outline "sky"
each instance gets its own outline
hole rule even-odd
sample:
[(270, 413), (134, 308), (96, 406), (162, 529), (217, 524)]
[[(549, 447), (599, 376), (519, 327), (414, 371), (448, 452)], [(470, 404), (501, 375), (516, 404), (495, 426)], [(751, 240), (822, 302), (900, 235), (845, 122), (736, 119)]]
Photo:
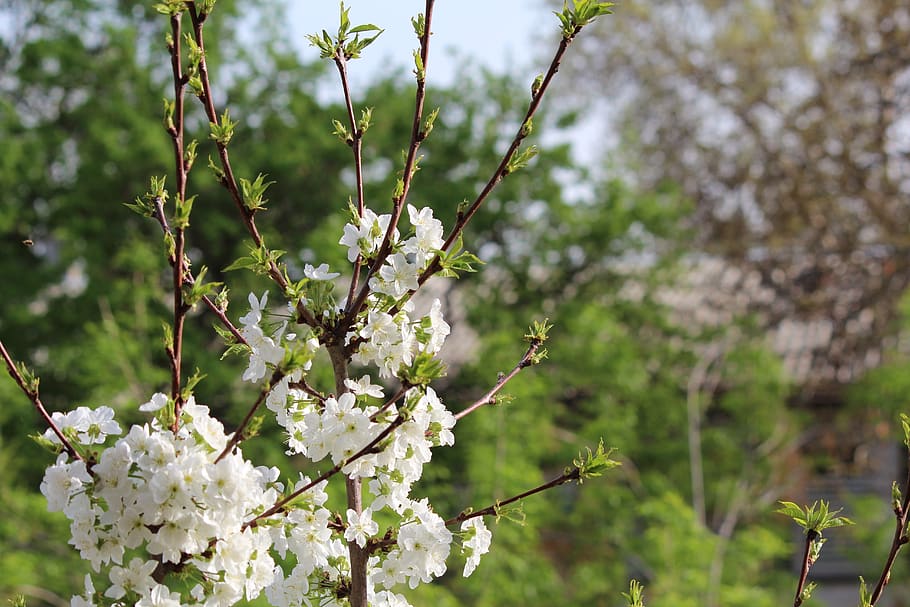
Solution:
[[(459, 64), (467, 60), (501, 73), (507, 73), (531, 83), (536, 75), (545, 71), (555, 49), (559, 22), (552, 11), (562, 9), (562, 0), (438, 0), (434, 7), (428, 78), (430, 85), (446, 86), (453, 83)], [(352, 25), (373, 24), (386, 30), (365, 52), (362, 58), (349, 64), (349, 77), (353, 88), (364, 87), (374, 78), (393, 73), (410, 73), (413, 69), (412, 54), (417, 45), (410, 19), (425, 9), (425, 0), (345, 0)], [(336, 0), (290, 0), (289, 5), (288, 26), (304, 58), (318, 59), (318, 51), (308, 43), (304, 36), (326, 29), (332, 35), (338, 30), (339, 4)], [(602, 124), (592, 121), (560, 134), (553, 133), (547, 138), (552, 144), (565, 138), (573, 143), (574, 156), (581, 162), (590, 161), (598, 155), (598, 147), (592, 144), (589, 127), (603, 128)], [(328, 93), (334, 96), (338, 91), (332, 88)]]
[[(531, 60), (540, 56), (539, 50), (548, 47), (539, 43), (543, 40), (553, 42), (559, 21), (550, 12), (562, 4), (553, 0), (439, 0), (434, 7), (428, 76), (429, 81), (442, 85), (452, 84), (459, 63), (468, 58), (498, 72), (505, 72), (532, 77), (543, 69), (539, 66), (535, 67)], [(363, 58), (349, 66), (354, 84), (368, 82), (372, 74), (383, 75), (394, 66), (410, 72), (412, 66), (412, 52), (418, 45), (409, 19), (425, 9), (424, 0), (347, 0), (344, 5), (349, 8), (352, 25), (372, 23), (386, 30), (365, 52)], [(337, 30), (339, 18), (339, 3), (335, 0), (296, 0), (289, 3), (288, 26), (295, 36), (299, 33), (299, 44), (305, 57), (317, 57), (317, 51), (306, 42), (303, 35), (327, 29), (332, 34)]]

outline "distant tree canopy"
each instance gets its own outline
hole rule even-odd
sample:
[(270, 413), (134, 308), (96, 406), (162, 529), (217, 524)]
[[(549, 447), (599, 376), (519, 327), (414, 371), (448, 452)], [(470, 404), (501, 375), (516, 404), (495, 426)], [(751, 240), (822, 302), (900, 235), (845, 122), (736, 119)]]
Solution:
[(910, 221), (907, 118), (910, 112), (910, 8), (895, 0), (847, 2), (837, 0), (724, 2), (722, 0), (624, 2), (621, 18), (597, 25), (601, 34), (581, 41), (584, 58), (575, 63), (574, 79), (601, 82), (604, 101), (618, 111), (615, 125), (623, 131), (621, 151), (643, 188), (669, 180), (679, 185), (695, 204), (691, 219), (701, 251), (762, 272), (764, 282), (776, 289), (775, 307), (762, 309), (772, 324), (786, 317), (825, 317), (834, 321), (831, 357), (861, 355), (890, 331), (898, 299), (910, 279), (907, 228)]

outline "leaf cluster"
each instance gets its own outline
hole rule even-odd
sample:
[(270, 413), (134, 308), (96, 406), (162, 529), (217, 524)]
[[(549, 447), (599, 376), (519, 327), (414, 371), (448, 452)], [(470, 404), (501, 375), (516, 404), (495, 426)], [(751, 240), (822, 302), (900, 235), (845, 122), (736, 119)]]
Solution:
[[(320, 57), (329, 59), (342, 58), (346, 60), (360, 58), (362, 51), (373, 42), (385, 31), (374, 24), (364, 24), (352, 27), (349, 14), (350, 9), (345, 8), (343, 1), (340, 6), (340, 25), (334, 38), (326, 30), (322, 30), (321, 35), (315, 34), (307, 35), (307, 40), (320, 51)], [(377, 32), (373, 35), (361, 38), (361, 34)]]
[(810, 506), (800, 506), (790, 501), (780, 501), (781, 507), (776, 511), (788, 517), (801, 526), (806, 534), (821, 535), (825, 529), (853, 525), (853, 521), (846, 517), (838, 516), (842, 509), (831, 511), (829, 502), (822, 500), (817, 500)]

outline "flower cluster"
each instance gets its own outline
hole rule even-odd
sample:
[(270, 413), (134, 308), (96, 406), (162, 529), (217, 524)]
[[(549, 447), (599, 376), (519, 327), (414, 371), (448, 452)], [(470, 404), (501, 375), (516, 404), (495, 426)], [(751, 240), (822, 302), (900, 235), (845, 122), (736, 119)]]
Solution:
[[(377, 275), (371, 279), (370, 286), (373, 291), (396, 299), (418, 288), (419, 274), (425, 269), (443, 244), (443, 227), (440, 221), (433, 217), (432, 209), (428, 207), (419, 210), (408, 204), (409, 218), (415, 233), (402, 242), (397, 230), (393, 231), (391, 243), (393, 253), (387, 257)], [(391, 215), (385, 214), (378, 216), (367, 208), (356, 224), (350, 223), (344, 227), (344, 234), (338, 243), (348, 247), (348, 259), (353, 262), (360, 256), (366, 259), (372, 258), (379, 250), (391, 220)]]
[[(245, 597), (254, 599), (273, 579), (274, 562), (269, 551), (272, 541), (268, 531), (243, 524), (276, 501), (284, 488), (277, 481), (278, 469), (256, 468), (237, 451), (217, 458), (228, 442), (221, 423), (210, 416), (208, 407), (197, 404), (191, 396), (182, 408), (180, 429), (175, 433), (158, 422), (133, 426), (126, 435), (104, 450), (89, 470), (84, 460), (71, 460), (63, 453), (46, 472), (41, 488), (51, 511), (62, 511), (70, 519), (71, 543), (98, 573), (103, 571), (109, 580), (102, 596), (114, 603), (143, 605), (182, 604), (230, 605)], [(184, 597), (172, 592), (159, 582), (170, 571), (194, 572), (200, 581)], [(107, 419), (107, 407), (64, 420), (84, 426), (83, 417)], [(165, 395), (157, 395), (142, 408), (150, 411), (167, 403)], [(99, 442), (100, 435), (89, 432), (77, 436), (83, 446)]]
[[(343, 392), (324, 396), (302, 386), (320, 344), (315, 331), (303, 339), (287, 330), (288, 321), (269, 322), (268, 294), (248, 296), (250, 310), (238, 320), (249, 361), (241, 380), (257, 383), (272, 372), (273, 381), (263, 401), (285, 431), (288, 455), (302, 455), (364, 484), (363, 508), (335, 514), (327, 508), (327, 483), (301, 478), (285, 491), (276, 468), (254, 468), (205, 406), (188, 397), (175, 424), (163, 422), (175, 403), (164, 394), (156, 394), (139, 409), (160, 418), (133, 428), (106, 448), (109, 438), (123, 433), (110, 407), (82, 408), (52, 418), (64, 435), (80, 445), (100, 450), (84, 459), (72, 459), (64, 452), (47, 471), (41, 488), (51, 510), (62, 511), (71, 521), (71, 542), (97, 574), (87, 579), (85, 595), (73, 598), (73, 605), (230, 605), (264, 592), (273, 606), (341, 605), (351, 578), (351, 545), (367, 552), (367, 595), (372, 605), (408, 605), (396, 588), (405, 584), (413, 588), (443, 574), (454, 541), (460, 540), (468, 576), (489, 547), (490, 533), (479, 519), (470, 519), (454, 534), (426, 500), (411, 498), (411, 489), (432, 457), (431, 448), (454, 444), (454, 418), (431, 386), (408, 381), (408, 369), (421, 357), (434, 357), (450, 332), (437, 299), (422, 316), (416, 313), (414, 303), (398, 299), (418, 287), (418, 278), (442, 244), (442, 226), (429, 209), (407, 207), (414, 233), (402, 241), (395, 230), (392, 251), (371, 283), (365, 307), (351, 323), (345, 339), (353, 361), (374, 367), (383, 381), (393, 378), (404, 387), (393, 396), (369, 374), (345, 379)], [(349, 247), (348, 258), (376, 256), (391, 217), (366, 211), (357, 224), (347, 224), (341, 243)], [(304, 267), (306, 291), (286, 306), (292, 315), (298, 306), (333, 300), (335, 274), (324, 264)], [(172, 573), (198, 581), (176, 590), (167, 584)], [(49, 430), (44, 437), (59, 445), (59, 438)], [(331, 309), (319, 315), (332, 323)], [(382, 530), (375, 516), (389, 525)]]

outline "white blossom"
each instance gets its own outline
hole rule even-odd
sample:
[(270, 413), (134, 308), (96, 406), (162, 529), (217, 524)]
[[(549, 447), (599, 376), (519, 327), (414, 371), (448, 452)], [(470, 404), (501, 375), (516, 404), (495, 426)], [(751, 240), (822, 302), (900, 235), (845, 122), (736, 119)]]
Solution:
[(381, 385), (373, 384), (369, 375), (363, 375), (360, 379), (356, 380), (348, 379), (344, 380), (345, 386), (354, 394), (360, 396), (370, 396), (376, 398), (383, 398), (384, 394), (383, 389)]
[(369, 537), (378, 533), (379, 527), (377, 523), (372, 519), (372, 512), (369, 508), (358, 514), (354, 509), (348, 509), (346, 513), (347, 521), (347, 525), (344, 536), (346, 540), (355, 542), (359, 547), (364, 548)]
[(462, 547), (462, 553), (466, 558), (466, 562), (463, 573), (464, 578), (471, 575), (479, 563), (481, 556), (489, 551), (492, 538), (492, 534), (488, 529), (483, 521), (482, 517), (474, 517), (463, 522), (460, 529), (464, 536)]
[(145, 412), (153, 412), (161, 409), (168, 404), (168, 397), (163, 393), (155, 393), (149, 401), (139, 406), (139, 410)]
[(314, 280), (331, 280), (340, 276), (340, 273), (334, 272), (329, 272), (329, 268), (328, 264), (324, 263), (316, 267), (310, 264), (305, 264), (304, 275), (308, 278)]

